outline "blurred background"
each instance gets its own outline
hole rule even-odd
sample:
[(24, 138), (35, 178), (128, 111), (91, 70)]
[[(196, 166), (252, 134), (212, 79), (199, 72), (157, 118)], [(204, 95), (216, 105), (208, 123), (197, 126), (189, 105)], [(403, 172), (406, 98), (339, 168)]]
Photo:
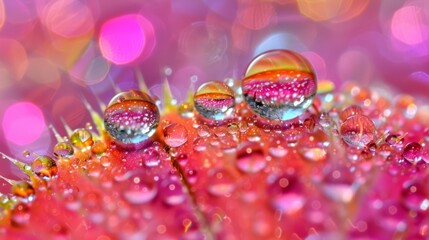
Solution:
[[(410, 94), (419, 99), (423, 99), (429, 91), (429, 1), (423, 0), (206, 0), (0, 0), (0, 151), (24, 160), (23, 151), (27, 149), (40, 154), (49, 153), (55, 140), (48, 127), (51, 123), (64, 135), (63, 121), (73, 129), (84, 126), (90, 119), (82, 101), (107, 103), (114, 94), (114, 88), (124, 90), (138, 87), (136, 79), (142, 76), (153, 95), (161, 96), (161, 85), (166, 78), (170, 82), (173, 93), (179, 101), (183, 100), (192, 81), (197, 86), (208, 80), (221, 80), (231, 77), (239, 80), (243, 75), (246, 66), (254, 56), (269, 49), (284, 48), (301, 53), (313, 64), (319, 79), (331, 80), (338, 86), (347, 81), (354, 81), (364, 86), (377, 85), (395, 92)], [(0, 166), (0, 174), (9, 168), (9, 164)]]

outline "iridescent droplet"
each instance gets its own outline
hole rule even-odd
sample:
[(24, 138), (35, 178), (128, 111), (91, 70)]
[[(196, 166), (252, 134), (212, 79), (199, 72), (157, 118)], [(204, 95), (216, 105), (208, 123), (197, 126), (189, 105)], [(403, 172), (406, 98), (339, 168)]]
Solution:
[(203, 116), (210, 119), (217, 120), (222, 120), (226, 118), (231, 116), (234, 110), (235, 100), (234, 93), (230, 87), (224, 83), (216, 81), (210, 81), (200, 86), (194, 96), (194, 104), (197, 111)]
[(411, 142), (406, 145), (405, 146), (403, 152), (403, 157), (407, 160), (412, 163), (415, 163), (421, 160), (422, 159), (423, 149), (421, 145), (419, 143), (415, 142)]
[(74, 151), (73, 147), (70, 143), (66, 142), (61, 142), (57, 144), (54, 147), (53, 151), (54, 153), (57, 157), (68, 158), (72, 157), (74, 153)]
[(344, 141), (350, 146), (363, 148), (369, 143), (374, 140), (375, 134), (376, 129), (374, 124), (371, 119), (363, 115), (353, 115), (348, 118), (343, 123), (340, 129), (340, 133)]
[(239, 146), (238, 149), (236, 159), (236, 165), (238, 169), (245, 173), (256, 173), (264, 169), (267, 163), (264, 152), (260, 144), (256, 143), (247, 142)]
[(58, 170), (56, 163), (51, 157), (45, 156), (38, 156), (33, 162), (31, 167), (34, 173), (41, 178), (48, 181), (57, 176)]
[(84, 148), (92, 146), (93, 142), (92, 134), (87, 130), (83, 128), (79, 128), (74, 131), (70, 137), (70, 142), (75, 146), (79, 148)]
[(158, 125), (160, 117), (159, 111), (156, 105), (148, 94), (135, 90), (131, 90), (129, 91), (120, 93), (113, 97), (106, 109), (104, 113), (104, 122), (107, 130), (112, 137), (121, 143), (126, 144), (137, 144), (145, 141), (154, 134)]
[(21, 181), (14, 183), (12, 186), (12, 194), (20, 198), (26, 202), (30, 202), (34, 200), (35, 196), (35, 190), (31, 184), (25, 181)]
[(143, 172), (138, 171), (136, 172), (130, 173), (127, 177), (126, 183), (123, 192), (123, 197), (129, 202), (133, 204), (141, 204), (149, 202), (154, 199), (157, 194), (157, 188), (156, 183), (150, 177), (144, 176)]
[(293, 213), (301, 209), (306, 201), (304, 193), (304, 187), (297, 177), (292, 174), (285, 174), (281, 176), (273, 179), (273, 180), (269, 179), (268, 193), (270, 197), (273, 208), (288, 214)]
[(297, 53), (287, 50), (273, 50), (261, 54), (252, 60), (247, 69), (242, 84), (242, 89), (245, 100), (253, 112), (265, 118), (271, 119), (288, 120), (292, 119), (302, 114), (312, 104), (317, 88), (316, 77), (310, 64), (304, 57)]
[(187, 129), (181, 124), (177, 123), (173, 123), (168, 125), (163, 129), (164, 141), (168, 146), (173, 147), (179, 147), (186, 143), (187, 141), (187, 134), (188, 136)]

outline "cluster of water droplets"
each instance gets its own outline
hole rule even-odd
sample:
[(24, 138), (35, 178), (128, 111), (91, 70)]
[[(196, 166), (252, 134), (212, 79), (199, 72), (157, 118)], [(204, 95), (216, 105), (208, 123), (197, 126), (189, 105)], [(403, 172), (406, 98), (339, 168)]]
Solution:
[[(427, 189), (429, 156), (428, 117), (408, 96), (399, 96), (394, 99), (354, 84), (346, 84), (341, 91), (334, 91), (331, 85), (320, 84), (317, 91), (315, 75), (309, 63), (299, 54), (284, 50), (275, 50), (258, 55), (250, 64), (242, 81), (208, 82), (200, 86), (188, 100), (172, 108), (161, 116), (155, 100), (147, 92), (135, 90), (118, 93), (106, 107), (103, 120), (90, 108), (99, 133), (91, 127), (76, 129), (63, 138), (52, 128), (58, 140), (51, 156), (33, 154), (32, 165), (4, 156), (28, 175), (29, 180), (17, 181), (6, 179), (12, 186), (10, 194), (0, 195), (0, 207), (4, 210), (0, 216), (12, 225), (11, 236), (21, 236), (26, 229), (47, 228), (38, 223), (38, 213), (42, 212), (51, 219), (47, 235), (76, 236), (85, 232), (85, 237), (93, 239), (102, 236), (124, 239), (166, 239), (179, 237), (185, 239), (227, 239), (240, 237), (244, 239), (289, 239), (295, 236), (308, 239), (343, 238), (428, 238), (429, 187)], [(78, 222), (87, 222), (92, 230), (86, 232)], [(42, 205), (51, 201), (53, 207)], [(72, 221), (65, 216), (70, 216), (78, 220)]]

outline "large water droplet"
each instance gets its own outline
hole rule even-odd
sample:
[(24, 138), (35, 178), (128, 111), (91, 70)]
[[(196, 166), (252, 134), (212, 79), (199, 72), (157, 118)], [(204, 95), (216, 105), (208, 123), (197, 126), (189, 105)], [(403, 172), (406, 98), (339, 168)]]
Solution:
[(237, 168), (243, 172), (248, 173), (256, 173), (264, 169), (267, 163), (264, 152), (260, 144), (258, 143), (247, 142), (240, 145), (238, 149), (236, 158), (236, 162)]
[(340, 119), (343, 121), (345, 121), (348, 117), (356, 115), (363, 115), (363, 111), (362, 108), (356, 105), (352, 105), (346, 108), (342, 111), (341, 111), (340, 115)]
[(233, 114), (235, 104), (235, 100), (234, 93), (230, 87), (224, 83), (216, 81), (210, 81), (200, 86), (194, 96), (194, 104), (197, 111), (203, 116), (210, 119), (218, 120), (222, 120), (229, 117)]
[(146, 203), (152, 200), (157, 194), (157, 187), (155, 182), (150, 178), (139, 171), (129, 174), (123, 193), (124, 198), (129, 202), (133, 204), (141, 204)]
[(187, 141), (187, 129), (181, 124), (175, 123), (174, 123), (167, 125), (163, 130), (164, 140), (167, 145), (171, 147), (178, 147), (186, 143)]
[(371, 119), (363, 115), (354, 115), (347, 118), (342, 124), (340, 129), (340, 133), (344, 141), (349, 145), (353, 147), (358, 147), (363, 148), (369, 143), (374, 140), (375, 132), (376, 131), (375, 126)]
[(33, 162), (31, 167), (34, 173), (41, 178), (48, 181), (57, 176), (58, 170), (57, 166), (54, 160), (51, 158), (47, 156), (38, 156)]
[(135, 144), (142, 143), (154, 134), (158, 125), (160, 116), (158, 108), (150, 97), (150, 96), (145, 93), (135, 90), (130, 90), (130, 91), (119, 93), (111, 100), (104, 113), (104, 121), (107, 130), (112, 137), (121, 143), (126, 144)]
[(307, 60), (299, 54), (288, 50), (273, 50), (261, 54), (252, 60), (246, 70), (245, 77), (242, 82), (242, 89), (245, 100), (251, 109), (257, 114), (265, 118), (271, 119), (288, 120), (292, 119), (302, 114), (312, 104), (317, 88), (316, 77), (311, 66)]

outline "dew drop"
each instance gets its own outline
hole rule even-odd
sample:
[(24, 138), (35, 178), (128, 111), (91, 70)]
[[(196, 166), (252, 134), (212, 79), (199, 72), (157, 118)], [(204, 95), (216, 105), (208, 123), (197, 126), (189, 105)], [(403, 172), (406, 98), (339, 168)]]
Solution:
[(423, 149), (421, 145), (419, 143), (415, 142), (411, 142), (404, 146), (403, 155), (404, 159), (405, 159), (412, 163), (416, 163), (422, 159)]
[(106, 143), (103, 141), (95, 141), (91, 149), (92, 153), (98, 156), (99, 156), (106, 152), (108, 147)]
[(238, 147), (236, 158), (236, 165), (238, 169), (245, 173), (256, 173), (264, 169), (267, 163), (264, 152), (261, 145), (258, 143), (245, 142)]
[(185, 103), (187, 102), (180, 104), (178, 108), (178, 112), (182, 117), (186, 118), (190, 118), (194, 117), (194, 107), (189, 103)]
[(66, 142), (60, 142), (55, 145), (53, 150), (54, 154), (58, 157), (65, 158), (69, 158), (73, 156), (74, 152), (73, 146), (70, 143)]
[(24, 150), (22, 153), (23, 156), (27, 158), (28, 157), (32, 154), (31, 153), (29, 150)]
[(284, 137), (274, 137), (270, 140), (269, 151), (269, 152), (272, 156), (280, 158), (284, 157), (288, 153), (287, 144), (287, 143)]
[(272, 177), (268, 179), (269, 184), (268, 189), (268, 193), (271, 199), (271, 203), (274, 209), (279, 210), (283, 212), (288, 214), (296, 212), (302, 208), (306, 201), (305, 195), (303, 194), (304, 188), (302, 184), (296, 176), (292, 174), (285, 174), (279, 177)]
[(208, 183), (208, 189), (207, 187), (208, 192), (214, 196), (220, 197), (221, 196), (226, 196), (226, 197), (230, 196), (233, 191), (234, 191), (236, 187), (235, 182), (236, 181), (230, 172), (223, 168), (219, 169), (214, 169), (213, 171), (209, 172)]
[(210, 119), (217, 120), (222, 120), (229, 117), (233, 114), (235, 104), (235, 100), (234, 93), (230, 87), (224, 83), (216, 81), (210, 81), (200, 86), (194, 96), (194, 104), (197, 111), (203, 116)]
[(44, 180), (48, 181), (57, 176), (58, 170), (56, 163), (51, 157), (45, 156), (38, 156), (33, 162), (31, 167), (34, 173), (38, 176)]
[(298, 143), (297, 149), (299, 154), (304, 159), (311, 162), (319, 162), (324, 161), (327, 157), (328, 152), (327, 148), (330, 144), (328, 136), (321, 130), (318, 130), (312, 133), (307, 133), (302, 136)]
[(157, 188), (156, 184), (154, 180), (146, 176), (140, 171), (136, 171), (129, 174), (127, 178), (123, 192), (123, 196), (129, 203), (134, 204), (141, 204), (149, 202), (154, 199), (157, 194)]
[(265, 118), (271, 119), (288, 120), (292, 119), (302, 114), (312, 104), (317, 88), (316, 77), (310, 64), (304, 57), (297, 53), (286, 50), (273, 50), (261, 54), (252, 60), (247, 69), (242, 84), (242, 89), (245, 100), (253, 112)]
[(126, 144), (138, 144), (144, 142), (154, 134), (158, 125), (160, 117), (159, 111), (156, 105), (148, 94), (135, 90), (131, 90), (129, 91), (120, 93), (113, 97), (106, 109), (104, 113), (104, 122), (107, 130), (112, 137), (121, 143)]
[(179, 147), (181, 146), (187, 142), (187, 134), (188, 136), (187, 130), (182, 124), (174, 123), (167, 125), (163, 130), (164, 140), (167, 145), (171, 147)]
[(340, 129), (340, 133), (343, 139), (349, 146), (363, 148), (369, 143), (374, 140), (375, 132), (376, 131), (375, 126), (371, 119), (363, 115), (353, 115), (348, 118), (343, 123)]
[(21, 181), (14, 183), (12, 186), (12, 194), (18, 197), (24, 201), (25, 202), (30, 202), (34, 200), (35, 196), (35, 190), (31, 184), (25, 181)]
[(83, 128), (79, 128), (74, 131), (70, 137), (70, 142), (75, 146), (79, 148), (84, 148), (92, 146), (93, 142), (93, 138), (91, 133), (87, 130)]
[(326, 197), (330, 199), (335, 201), (347, 203), (351, 201), (355, 194), (357, 189), (357, 185), (355, 182), (354, 176), (347, 167), (340, 166), (329, 170), (325, 176), (323, 182), (322, 190)]

